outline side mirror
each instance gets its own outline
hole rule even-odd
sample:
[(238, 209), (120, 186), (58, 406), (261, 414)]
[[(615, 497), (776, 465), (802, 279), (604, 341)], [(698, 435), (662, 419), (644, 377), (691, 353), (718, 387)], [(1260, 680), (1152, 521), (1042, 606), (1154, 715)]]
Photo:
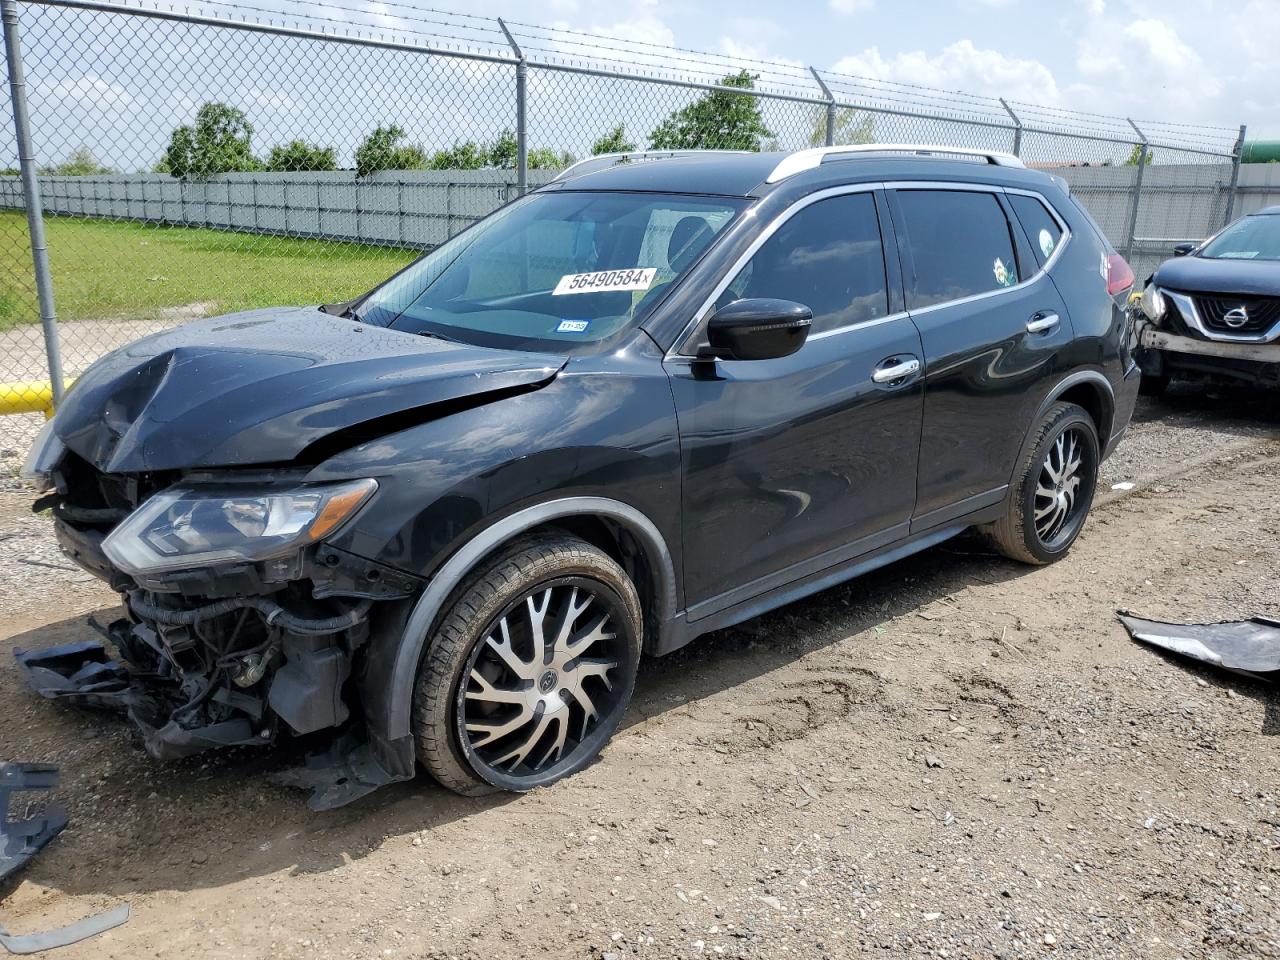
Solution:
[(1197, 248), (1198, 244), (1193, 242), (1185, 242), (1177, 244), (1173, 247), (1173, 253), (1175, 257), (1180, 257), (1188, 255)]
[(716, 312), (709, 322), (708, 333), (711, 355), (725, 360), (758, 360), (780, 358), (795, 353), (806, 341), (812, 321), (812, 312), (806, 305), (787, 300), (758, 298), (734, 300)]

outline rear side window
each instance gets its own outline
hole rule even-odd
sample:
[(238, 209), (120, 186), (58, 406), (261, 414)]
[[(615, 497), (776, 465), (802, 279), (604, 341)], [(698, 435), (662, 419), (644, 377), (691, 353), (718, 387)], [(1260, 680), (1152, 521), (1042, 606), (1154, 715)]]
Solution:
[(1041, 200), (1030, 196), (1010, 193), (1007, 197), (1033, 248), (1034, 255), (1041, 267), (1047, 262), (1061, 241), (1062, 229)]
[(903, 217), (906, 237), (906, 292), (908, 309), (915, 309), (997, 290), (1015, 285), (1020, 279), (1008, 220), (996, 196), (988, 191), (904, 190), (897, 193), (897, 201)]
[(886, 316), (888, 304), (884, 254), (874, 198), (870, 193), (856, 193), (821, 200), (806, 207), (793, 216), (764, 243), (721, 295), (718, 306), (738, 298), (779, 298), (806, 304), (813, 313), (812, 333), (820, 333)]

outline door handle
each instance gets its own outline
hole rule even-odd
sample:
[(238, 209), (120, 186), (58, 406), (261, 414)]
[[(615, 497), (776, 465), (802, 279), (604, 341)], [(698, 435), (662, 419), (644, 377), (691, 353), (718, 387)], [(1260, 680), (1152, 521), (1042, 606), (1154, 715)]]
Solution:
[(920, 370), (921, 365), (919, 360), (914, 357), (904, 357), (902, 358), (889, 358), (874, 370), (872, 374), (872, 380), (879, 384), (888, 384), (902, 380), (915, 374)]
[(1051, 312), (1048, 312), (1035, 315), (1032, 319), (1027, 322), (1026, 327), (1027, 332), (1035, 334), (1049, 331), (1054, 329), (1059, 325), (1060, 321), (1058, 314)]

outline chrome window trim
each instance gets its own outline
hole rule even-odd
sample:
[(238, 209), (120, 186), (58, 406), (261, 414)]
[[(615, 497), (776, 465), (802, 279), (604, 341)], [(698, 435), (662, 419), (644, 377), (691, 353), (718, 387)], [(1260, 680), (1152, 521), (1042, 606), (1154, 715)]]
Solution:
[(1230, 334), (1210, 329), (1202, 322), (1192, 295), (1174, 291), (1158, 286), (1156, 289), (1173, 300), (1184, 319), (1191, 327), (1210, 341), (1241, 343), (1268, 343), (1280, 335), (1280, 320), (1265, 331), (1257, 334)]
[(681, 352), (689, 340), (709, 317), (707, 311), (764, 243), (794, 215), (809, 205), (831, 197), (880, 190), (963, 190), (996, 194), (1020, 194), (1040, 200), (1062, 231), (1062, 236), (1053, 253), (1035, 273), (1012, 286), (926, 306), (913, 311), (908, 310), (812, 335), (809, 339), (817, 340), (869, 326), (1013, 292), (1032, 284), (1051, 270), (1069, 244), (1073, 235), (1068, 224), (1047, 197), (1035, 190), (959, 181), (906, 180), (841, 185), (814, 192), (798, 199), (774, 218), (720, 279), (673, 342), (664, 359), (697, 359), (693, 354)]
[[(697, 359), (693, 354), (680, 352), (709, 316), (709, 309), (746, 264), (773, 234), (795, 215), (810, 205), (832, 197), (861, 193), (868, 193), (884, 188), (882, 183), (859, 183), (838, 186), (816, 191), (798, 199), (772, 219), (759, 233), (748, 248), (736, 259), (715, 285), (677, 337), (664, 359)], [(814, 335), (812, 340), (838, 332), (842, 332), (874, 322), (890, 319), (885, 317)]]

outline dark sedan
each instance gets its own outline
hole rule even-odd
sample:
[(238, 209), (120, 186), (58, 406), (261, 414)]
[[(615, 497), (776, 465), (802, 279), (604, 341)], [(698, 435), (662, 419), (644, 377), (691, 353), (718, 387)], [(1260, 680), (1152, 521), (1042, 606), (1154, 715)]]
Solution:
[(1211, 381), (1226, 381), (1273, 388), (1280, 386), (1280, 206), (1273, 206), (1239, 218), (1204, 243), (1175, 246), (1175, 258), (1163, 263), (1149, 281), (1142, 295), (1142, 312), (1148, 322), (1140, 325), (1138, 359), (1143, 372), (1143, 393), (1159, 394), (1174, 377)]

